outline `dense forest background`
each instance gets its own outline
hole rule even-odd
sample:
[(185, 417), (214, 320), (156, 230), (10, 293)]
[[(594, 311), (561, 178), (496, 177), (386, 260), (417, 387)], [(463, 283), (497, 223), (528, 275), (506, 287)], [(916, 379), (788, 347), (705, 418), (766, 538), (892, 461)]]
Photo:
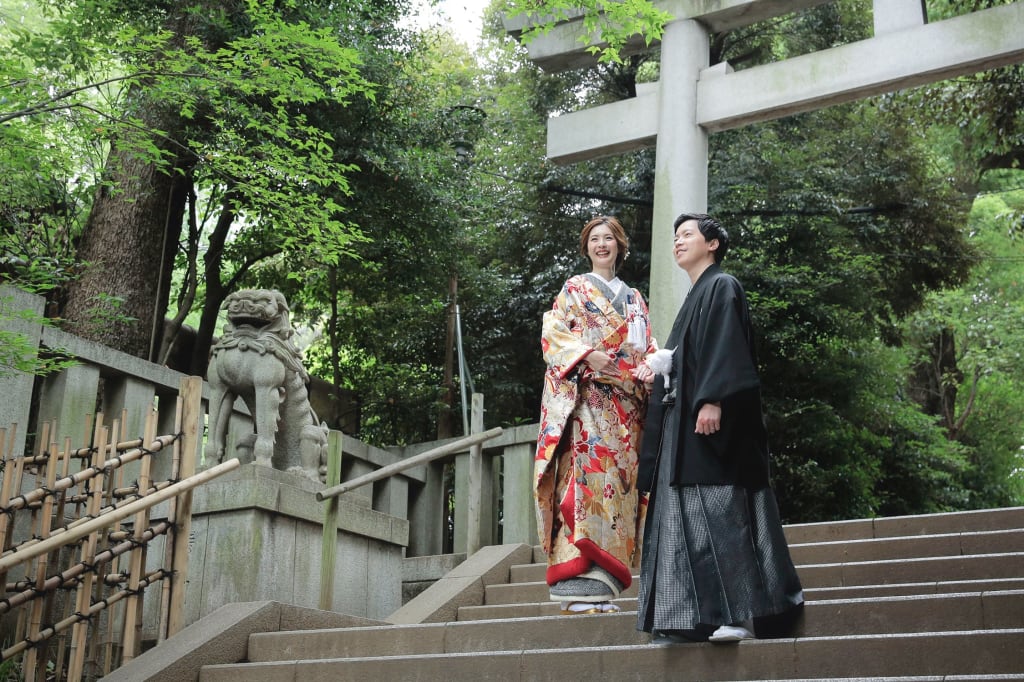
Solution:
[[(597, 212), (620, 216), (633, 241), (621, 277), (645, 290), (650, 265), (652, 224), (653, 150), (560, 167), (545, 161), (545, 120), (551, 115), (633, 96), (637, 84), (658, 79), (658, 52), (605, 62), (593, 68), (554, 75), (536, 69), (500, 25), (503, 0), (491, 4), (479, 45), (471, 49), (441, 29), (416, 29), (407, 0), (281, 0), (0, 0), (0, 277), (46, 296), (48, 323), (143, 358), (201, 375), (221, 325), (220, 307), (229, 292), (246, 287), (280, 288), (289, 300), (311, 373), (327, 381), (358, 419), (357, 438), (388, 446), (462, 433), (457, 343), (461, 336), (466, 388), (485, 394), (486, 426), (533, 423), (540, 413), (540, 320), (566, 277), (585, 268), (574, 246), (582, 223)], [(1024, 504), (1024, 170), (1024, 69), (1019, 65), (711, 136), (709, 207), (736, 237), (725, 266), (747, 285), (756, 319), (776, 485), (786, 521), (807, 521)], [(872, 26), (869, 0), (842, 0), (713, 37), (711, 60), (742, 68), (869, 37)], [(927, 0), (931, 21), (997, 4), (998, 0)]]

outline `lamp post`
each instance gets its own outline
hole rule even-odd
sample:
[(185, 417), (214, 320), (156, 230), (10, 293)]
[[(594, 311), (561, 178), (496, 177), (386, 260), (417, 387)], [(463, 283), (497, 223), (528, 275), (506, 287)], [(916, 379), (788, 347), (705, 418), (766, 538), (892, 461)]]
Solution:
[[(455, 398), (454, 391), (454, 363), (458, 360), (462, 411), (463, 435), (469, 434), (469, 422), (466, 389), (466, 364), (462, 346), (461, 323), (458, 302), (458, 273), (453, 261), (449, 278), (446, 334), (442, 394), (442, 404), (438, 420), (438, 439), (453, 437), (452, 412)], [(447, 109), (445, 122), (449, 125), (456, 166), (465, 173), (472, 166), (474, 140), (478, 137), (487, 112), (473, 105), (458, 105)]]

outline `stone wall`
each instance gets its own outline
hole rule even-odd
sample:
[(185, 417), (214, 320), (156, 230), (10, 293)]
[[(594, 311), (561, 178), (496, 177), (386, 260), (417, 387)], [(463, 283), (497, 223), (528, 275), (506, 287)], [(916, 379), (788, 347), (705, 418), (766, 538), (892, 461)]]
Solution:
[[(301, 477), (245, 462), (241, 468), (196, 490), (194, 497), (189, 582), (188, 623), (222, 605), (236, 601), (273, 600), (304, 606), (318, 605), (323, 505), (314, 496), (322, 485)], [(468, 454), (457, 454), (412, 468), (345, 494), (341, 499), (334, 609), (353, 615), (379, 619), (402, 604), (403, 559), (443, 554), (448, 524), (454, 524), (455, 553), (465, 552), (468, 525)], [(178, 388), (184, 375), (47, 326), (6, 325), (46, 349), (59, 348), (77, 358), (77, 365), (41, 380), (20, 373), (1, 377), (0, 426), (18, 423), (18, 440), (6, 450), (21, 454), (44, 422), (56, 420), (57, 430), (51, 439), (61, 443), (66, 435), (75, 447), (87, 446), (91, 432), (88, 423), (101, 411), (107, 424), (116, 418), (126, 438), (141, 437), (146, 411), (159, 410), (158, 434), (172, 433)], [(533, 454), (537, 424), (508, 429), (483, 446), (484, 469), (480, 535), (482, 545), (513, 542), (536, 543), (531, 487)], [(347, 481), (451, 442), (433, 442), (393, 448), (377, 448), (342, 434), (342, 481)], [(0, 300), (8, 309), (41, 311), (42, 299), (0, 284)], [(229, 454), (237, 440), (252, 430), (252, 421), (243, 403), (236, 401), (228, 437)], [(445, 471), (454, 466), (454, 519), (448, 519)], [(169, 478), (170, 457), (155, 459), (153, 479)], [(148, 554), (154, 568), (164, 554), (161, 539), (155, 540)], [(413, 582), (429, 583), (432, 572), (418, 572)], [(156, 591), (145, 607), (148, 614), (159, 602)], [(199, 447), (200, 470), (216, 463), (202, 461), (203, 442)], [(125, 481), (138, 473), (126, 466)], [(204, 385), (204, 403), (209, 398), (208, 387)]]

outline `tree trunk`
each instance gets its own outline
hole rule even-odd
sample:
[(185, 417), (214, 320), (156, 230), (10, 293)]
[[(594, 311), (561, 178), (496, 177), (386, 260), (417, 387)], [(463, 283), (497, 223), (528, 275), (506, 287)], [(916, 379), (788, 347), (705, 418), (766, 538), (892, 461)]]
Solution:
[(938, 331), (932, 338), (927, 358), (916, 364), (911, 380), (910, 393), (913, 400), (919, 404), (925, 413), (940, 418), (948, 438), (955, 440), (957, 419), (956, 410), (958, 387), (963, 384), (964, 376), (958, 366), (955, 333), (951, 328), (947, 326)]
[(154, 359), (160, 347), (163, 318), (168, 306), (170, 283), (190, 179), (187, 168), (184, 175), (166, 172), (115, 147), (107, 163), (109, 184), (97, 196), (83, 234), (79, 255), (89, 264), (81, 278), (70, 284), (64, 315), (67, 331), (144, 359)]
[(183, 345), (181, 339), (184, 322), (192, 308), (198, 288), (197, 262), (199, 249), (200, 232), (196, 208), (197, 199), (194, 187), (188, 190), (187, 204), (188, 210), (188, 233), (185, 250), (186, 270), (182, 279), (177, 302), (177, 312), (171, 317), (165, 320), (164, 331), (157, 362), (162, 365), (167, 365), (177, 349)]
[[(115, 140), (105, 166), (105, 184), (96, 197), (83, 234), (78, 256), (90, 264), (81, 278), (70, 284), (64, 315), (70, 332), (141, 358), (157, 362), (170, 295), (170, 286), (187, 200), (197, 159), (187, 152), (183, 134), (186, 122), (195, 127), (204, 117), (197, 111), (188, 123), (182, 116), (179, 103), (163, 103), (148, 97), (144, 86), (133, 92), (133, 111), (138, 113), (144, 128), (154, 131), (152, 142), (165, 150), (173, 150), (164, 169), (134, 153), (129, 141), (122, 144)], [(170, 5), (162, 24), (172, 34), (171, 49), (184, 47), (190, 37), (202, 36), (212, 8), (218, 10), (218, 3), (200, 0)], [(154, 64), (159, 64), (159, 55), (154, 55)]]

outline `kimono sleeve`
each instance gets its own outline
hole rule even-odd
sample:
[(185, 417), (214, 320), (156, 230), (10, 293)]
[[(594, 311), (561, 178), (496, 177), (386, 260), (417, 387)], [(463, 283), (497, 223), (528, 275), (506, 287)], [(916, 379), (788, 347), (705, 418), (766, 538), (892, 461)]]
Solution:
[(694, 350), (699, 359), (691, 408), (695, 414), (704, 403), (723, 401), (760, 386), (751, 339), (751, 328), (745, 295), (740, 284), (730, 276), (724, 275), (719, 277), (703, 304), (694, 340), (695, 346)]
[(591, 347), (583, 343), (577, 320), (576, 303), (564, 286), (550, 310), (544, 314), (541, 341), (544, 360), (550, 371), (554, 372), (559, 378), (565, 378), (587, 354), (593, 351)]

